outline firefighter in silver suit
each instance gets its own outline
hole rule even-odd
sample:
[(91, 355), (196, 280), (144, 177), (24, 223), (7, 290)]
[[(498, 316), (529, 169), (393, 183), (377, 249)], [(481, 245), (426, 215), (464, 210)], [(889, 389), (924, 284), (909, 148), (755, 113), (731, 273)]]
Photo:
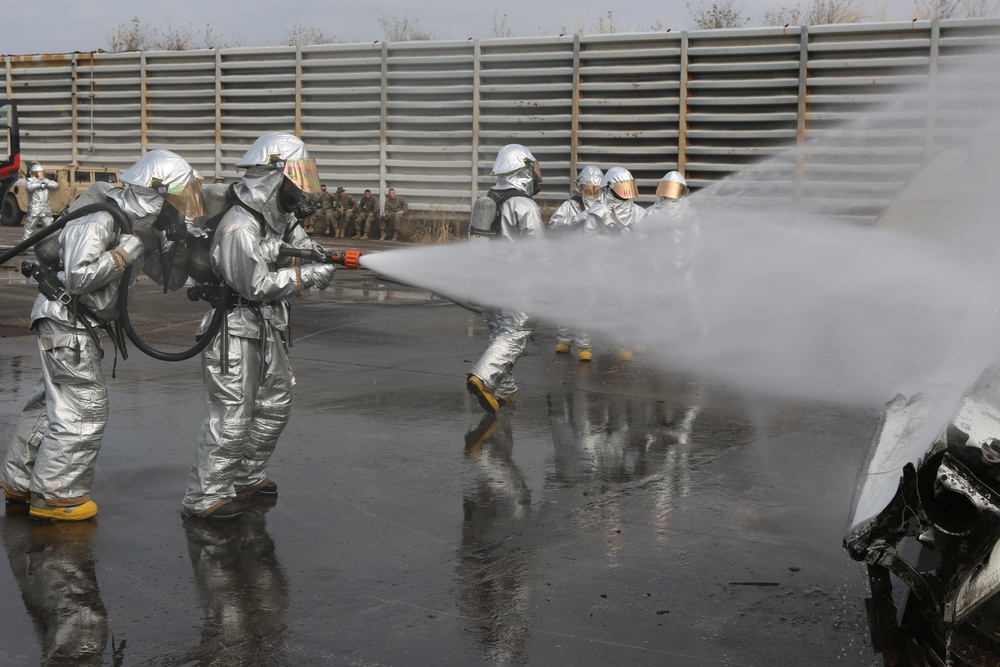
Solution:
[[(646, 215), (645, 209), (635, 202), (638, 192), (635, 180), (630, 171), (622, 167), (611, 167), (605, 174), (601, 187), (601, 194), (597, 201), (588, 208), (583, 228), (585, 235), (611, 238), (632, 236), (636, 231), (636, 226)], [(611, 351), (623, 361), (631, 361), (634, 355), (633, 350), (617, 345), (610, 345)]]
[[(222, 217), (212, 239), (210, 251), (212, 268), (235, 293), (224, 325), (202, 354), (208, 413), (200, 432), (183, 504), (183, 516), (220, 520), (238, 518), (243, 508), (233, 499), (277, 495), (277, 485), (266, 476), (266, 466), (291, 413), (293, 378), (286, 351), (290, 307), (286, 300), (310, 288), (324, 289), (332, 281), (333, 265), (313, 263), (300, 266), (277, 255), (281, 246), (323, 250), (297, 225), (294, 211), (307, 194), (320, 192), (317, 166), (301, 140), (290, 133), (272, 132), (261, 135), (235, 166), (246, 171), (234, 188), (235, 202)], [(214, 311), (205, 315), (199, 334), (205, 334)]]
[(612, 167), (605, 174), (601, 186), (601, 196), (587, 209), (587, 217), (583, 225), (584, 234), (593, 235), (631, 235), (633, 225), (645, 216), (645, 210), (634, 201), (638, 194), (636, 183), (631, 173), (623, 167)]
[(46, 178), (45, 171), (41, 164), (36, 163), (31, 167), (29, 177), (26, 182), (25, 187), (28, 193), (28, 206), (27, 219), (23, 228), (22, 240), (26, 240), (36, 231), (45, 227), (52, 223), (53, 219), (49, 194), (49, 190), (57, 190), (59, 186), (56, 181)]
[[(535, 324), (524, 312), (487, 307), (483, 311), (490, 332), (488, 348), (467, 376), (467, 390), (475, 396), (486, 411), (495, 414), (500, 407), (514, 399), (517, 388), (512, 375), (513, 367), (523, 352)], [(499, 151), (493, 169), (496, 184), (491, 188), (491, 195), (501, 200), (497, 210), (501, 220), (495, 241), (509, 241), (540, 240), (544, 234), (544, 226), (538, 205), (532, 199), (539, 191), (542, 178), (537, 162), (529, 150), (520, 144), (508, 144)]]
[[(599, 199), (604, 173), (595, 165), (587, 165), (581, 169), (576, 180), (576, 193), (558, 207), (550, 218), (548, 225), (549, 230), (557, 235), (571, 232), (580, 233), (587, 218), (587, 210)], [(561, 325), (557, 329), (557, 343), (555, 349), (556, 354), (569, 354), (573, 342), (578, 346), (577, 359), (581, 362), (588, 362), (592, 360), (592, 349), (591, 338), (588, 332)], [(582, 298), (579, 294), (573, 298)]]
[[(102, 351), (99, 335), (101, 328), (114, 335), (110, 322), (116, 320), (121, 279), (129, 266), (133, 280), (141, 269), (174, 289), (183, 285), (188, 275), (182, 266), (169, 265), (164, 276), (162, 257), (172, 255), (170, 245), (153, 221), (195, 218), (203, 214), (200, 175), (177, 154), (160, 149), (148, 153), (120, 176), (125, 186), (107, 191), (107, 200), (118, 207), (131, 224), (134, 234), (123, 233), (110, 212), (97, 211), (69, 221), (58, 237), (58, 265), (50, 268), (55, 284), (42, 284), (31, 314), (32, 327), (37, 333), (42, 375), (23, 409), (14, 437), (0, 469), (0, 482), (8, 502), (30, 502), (30, 516), (58, 520), (81, 520), (96, 516), (99, 507), (89, 498), (98, 454), (109, 413), (108, 393), (101, 367)], [(145, 245), (140, 236), (140, 228), (153, 241)]]

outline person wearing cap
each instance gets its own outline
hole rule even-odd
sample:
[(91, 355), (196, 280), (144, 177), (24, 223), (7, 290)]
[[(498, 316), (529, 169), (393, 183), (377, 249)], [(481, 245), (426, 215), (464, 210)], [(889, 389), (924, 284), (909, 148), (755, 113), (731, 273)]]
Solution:
[(370, 235), (374, 236), (375, 232), (374, 228), (375, 217), (379, 209), (379, 200), (375, 196), (374, 198), (370, 189), (366, 189), (362, 197), (357, 204), (357, 209), (356, 224), (362, 240), (368, 240)]
[(355, 229), (354, 218), (357, 205), (355, 200), (351, 195), (347, 194), (343, 187), (338, 187), (333, 202), (333, 218), (335, 222), (335, 226), (340, 238), (360, 238), (361, 235)]
[(21, 240), (27, 239), (38, 229), (46, 227), (53, 222), (49, 193), (49, 190), (56, 190), (59, 186), (57, 182), (47, 178), (43, 166), (36, 162), (31, 166), (29, 177), (25, 183), (29, 198), (27, 215)]
[(409, 212), (409, 207), (405, 198), (396, 194), (395, 188), (388, 188), (387, 197), (380, 218), (380, 240), (400, 240), (402, 233), (410, 230), (402, 229), (405, 215)]

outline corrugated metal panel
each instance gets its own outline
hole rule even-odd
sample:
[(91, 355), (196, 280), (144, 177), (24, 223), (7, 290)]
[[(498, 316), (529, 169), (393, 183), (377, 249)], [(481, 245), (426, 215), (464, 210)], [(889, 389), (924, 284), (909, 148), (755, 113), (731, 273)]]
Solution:
[(570, 191), (570, 154), (573, 117), (574, 38), (562, 38), (510, 39), (493, 39), (480, 41), (478, 191), (486, 190), (494, 182), (490, 175), (498, 150), (508, 143), (520, 143), (529, 148), (540, 164), (545, 179), (538, 200), (564, 201)]
[(677, 166), (680, 111), (681, 34), (651, 34), (581, 37), (578, 165), (595, 164), (605, 171), (611, 166), (623, 166), (632, 172), (642, 193), (649, 193), (663, 174)]
[[(357, 194), (393, 187), (425, 214), (465, 216), (476, 193), (493, 182), (489, 175), (497, 149), (509, 142), (525, 143), (540, 159), (545, 177), (541, 198), (551, 205), (567, 196), (579, 166), (627, 166), (635, 175), (647, 203), (661, 174), (679, 166), (694, 188), (738, 189), (740, 196), (784, 200), (802, 210), (871, 220), (928, 153), (965, 137), (1000, 90), (1000, 67), (975, 72), (979, 99), (958, 98), (940, 76), (970, 62), (984, 46), (1000, 44), (1000, 20), (953, 21), (532, 38), (226, 49), (207, 51), (5, 57), (6, 91), (20, 103), (25, 159), (126, 167), (144, 150), (163, 147), (179, 151), (205, 173), (231, 180), (238, 176), (232, 166), (261, 131), (298, 131), (318, 160), (323, 180)], [(872, 114), (887, 99), (895, 104), (890, 114)]]
[(333, 191), (340, 185), (357, 198), (366, 188), (378, 193), (380, 173), (380, 142), (381, 86), (383, 62), (381, 46), (368, 44), (304, 47), (301, 51), (301, 87), (302, 137), (319, 164), (321, 180)]
[(471, 185), (474, 66), (474, 45), (466, 41), (390, 43), (387, 48), (386, 93), (385, 176), (386, 188), (391, 187), (407, 200), (411, 208), (435, 217), (466, 216), (473, 193)]

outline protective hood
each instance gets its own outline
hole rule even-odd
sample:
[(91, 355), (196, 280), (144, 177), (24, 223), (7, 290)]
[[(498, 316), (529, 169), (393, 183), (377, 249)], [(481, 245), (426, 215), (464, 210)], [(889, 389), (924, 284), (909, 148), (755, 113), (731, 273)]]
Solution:
[(121, 175), (121, 180), (127, 185), (124, 200), (128, 200), (131, 209), (145, 211), (145, 214), (156, 214), (160, 212), (164, 200), (170, 203), (183, 217), (198, 218), (204, 214), (204, 200), (201, 184), (202, 175), (177, 154), (167, 150), (157, 149), (148, 152)]
[(254, 209), (263, 213), (268, 223), (275, 231), (282, 232), (295, 218), (290, 214), (291, 208), (282, 204), (279, 195), (286, 178), (303, 193), (320, 193), (318, 170), (314, 159), (310, 158), (304, 143), (297, 137), (289, 133), (273, 132), (261, 135), (235, 166), (246, 170), (241, 183), (235, 191), (239, 199)]
[(626, 200), (634, 198), (638, 196), (637, 187), (634, 179), (631, 173), (626, 169), (622, 167), (611, 167), (606, 174), (602, 182), (602, 189), (606, 192), (611, 193), (619, 199)]
[(599, 197), (604, 174), (598, 167), (592, 165), (588, 165), (583, 167), (580, 171), (576, 181), (578, 191), (583, 198), (592, 203)]
[(491, 188), (497, 190), (503, 190), (513, 188), (520, 190), (527, 196), (531, 197), (535, 195), (534, 188), (535, 178), (532, 167), (525, 167), (517, 171), (497, 177), (497, 183)]
[(680, 172), (676, 171), (668, 171), (657, 185), (656, 196), (660, 198), (672, 200), (678, 200), (687, 195), (688, 191), (686, 180)]
[(515, 188), (524, 192), (527, 196), (532, 197), (540, 191), (540, 185), (543, 179), (539, 165), (530, 151), (525, 147), (519, 144), (507, 144), (498, 153), (491, 175), (497, 178), (497, 183), (493, 189), (500, 189)]

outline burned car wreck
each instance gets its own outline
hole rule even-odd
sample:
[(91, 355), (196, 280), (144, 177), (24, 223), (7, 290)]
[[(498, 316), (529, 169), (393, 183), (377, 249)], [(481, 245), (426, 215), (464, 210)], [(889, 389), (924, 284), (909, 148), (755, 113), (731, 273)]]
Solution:
[(882, 654), (885, 665), (996, 665), (1000, 660), (1000, 531), (1000, 365), (990, 365), (956, 403), (947, 390), (921, 392), (909, 398), (900, 395), (888, 403), (876, 429), (855, 497), (852, 523), (843, 543), (852, 557), (867, 564), (871, 596), (866, 602), (874, 650)]

